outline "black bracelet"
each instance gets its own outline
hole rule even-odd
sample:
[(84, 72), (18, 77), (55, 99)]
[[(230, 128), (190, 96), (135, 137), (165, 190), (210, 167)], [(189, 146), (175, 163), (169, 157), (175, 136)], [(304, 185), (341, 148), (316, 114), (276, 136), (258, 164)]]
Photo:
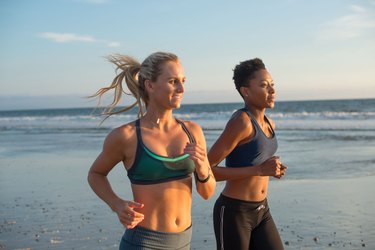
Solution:
[(205, 183), (209, 180), (211, 176), (210, 171), (209, 172), (208, 177), (207, 177), (204, 179), (203, 180), (199, 179), (198, 175), (197, 174), (195, 170), (194, 173), (194, 174), (197, 180), (201, 183)]

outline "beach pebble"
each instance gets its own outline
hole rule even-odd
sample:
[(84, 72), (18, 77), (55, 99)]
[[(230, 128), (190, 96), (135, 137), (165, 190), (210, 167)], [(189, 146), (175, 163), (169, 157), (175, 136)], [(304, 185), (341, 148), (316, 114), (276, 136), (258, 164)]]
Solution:
[(50, 242), (52, 244), (58, 244), (63, 242), (63, 241), (56, 239), (51, 239)]
[(16, 224), (16, 221), (5, 221), (5, 224), (8, 225), (12, 225)]
[(316, 242), (318, 242), (319, 238), (318, 237), (314, 237), (313, 240)]
[(284, 244), (288, 246), (290, 245), (290, 242), (289, 241), (285, 241)]
[(366, 246), (365, 243), (362, 243), (362, 247), (365, 247)]

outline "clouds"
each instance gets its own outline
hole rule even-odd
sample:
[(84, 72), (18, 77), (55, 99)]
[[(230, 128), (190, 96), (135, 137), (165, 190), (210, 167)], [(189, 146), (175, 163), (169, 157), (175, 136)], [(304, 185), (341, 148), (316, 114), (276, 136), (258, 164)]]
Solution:
[[(124, 53), (140, 59), (155, 51), (174, 51), (183, 59), (189, 81), (189, 90), (198, 92), (215, 88), (227, 93), (232, 90), (230, 82), (232, 65), (248, 56), (260, 56), (267, 61), (280, 85), (280, 99), (322, 98), (318, 93), (309, 94), (310, 85), (317, 89), (323, 89), (333, 98), (341, 98), (345, 95), (337, 89), (345, 89), (347, 98), (353, 93), (361, 93), (365, 97), (374, 92), (373, 56), (375, 49), (375, 0), (359, 0), (336, 1), (317, 0), (308, 2), (292, 0), (282, 1), (273, 0), (271, 5), (258, 1), (243, 1), (238, 5), (219, 5), (205, 4), (197, 0), (189, 1), (188, 5), (166, 1), (132, 1), (94, 0), (64, 0), (60, 1), (33, 1), (27, 4), (12, 3), (0, 9), (2, 24), (1, 54), (0, 87), (2, 95), (53, 95), (81, 93), (91, 93), (103, 86), (112, 76), (112, 65), (107, 63), (103, 56), (115, 53)], [(258, 10), (243, 18), (237, 18), (247, 11)], [(208, 101), (217, 99), (205, 93)], [(23, 74), (19, 73), (19, 68), (23, 68)], [(202, 101), (201, 97), (193, 100)], [(62, 60), (56, 60), (57, 55)]]
[(89, 36), (81, 36), (76, 34), (70, 33), (58, 33), (50, 32), (40, 33), (40, 37), (60, 43), (73, 42), (95, 42), (95, 40), (93, 37)]
[(326, 23), (323, 26), (317, 37), (320, 40), (331, 40), (333, 39), (338, 40), (353, 39), (362, 37), (366, 37), (375, 38), (375, 10), (372, 4), (366, 8), (362, 6), (356, 5), (352, 5), (348, 7), (349, 13)]
[(38, 35), (41, 36), (39, 37), (59, 43), (79, 42), (92, 43), (102, 43), (109, 47), (119, 47), (120, 43), (119, 42), (111, 41), (99, 40), (91, 36), (85, 35), (80, 35), (72, 33), (61, 33), (49, 32), (45, 32)]

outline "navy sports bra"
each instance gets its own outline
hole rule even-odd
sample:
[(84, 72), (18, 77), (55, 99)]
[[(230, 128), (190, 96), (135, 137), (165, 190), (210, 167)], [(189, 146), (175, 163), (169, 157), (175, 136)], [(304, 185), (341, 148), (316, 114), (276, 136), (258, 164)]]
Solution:
[(264, 133), (260, 127), (258, 123), (251, 113), (245, 108), (239, 110), (246, 112), (249, 116), (253, 125), (255, 134), (253, 138), (248, 142), (244, 144), (236, 146), (230, 154), (226, 158), (226, 167), (238, 167), (253, 166), (258, 165), (262, 163), (274, 155), (277, 149), (278, 145), (276, 135), (267, 117), (264, 116), (265, 120), (269, 125), (271, 129), (272, 133), (272, 137), (267, 137)]
[[(129, 169), (127, 174), (132, 184), (141, 184), (143, 185), (160, 183), (185, 178), (191, 175), (195, 168), (194, 161), (189, 158), (189, 154), (185, 154), (172, 158), (158, 155), (152, 152), (143, 144), (140, 125), (140, 121), (139, 118), (136, 122), (137, 146), (135, 159), (131, 168)], [(195, 143), (195, 140), (186, 127), (184, 123), (177, 119), (176, 120), (181, 126), (184, 131), (187, 135), (191, 143)]]

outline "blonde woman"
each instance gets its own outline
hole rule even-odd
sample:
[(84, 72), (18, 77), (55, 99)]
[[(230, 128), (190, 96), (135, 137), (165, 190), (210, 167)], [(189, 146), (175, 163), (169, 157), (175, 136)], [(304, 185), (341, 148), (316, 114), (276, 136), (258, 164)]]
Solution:
[[(216, 181), (212, 174), (206, 154), (206, 143), (201, 127), (193, 122), (179, 120), (173, 116), (173, 110), (179, 108), (184, 92), (185, 77), (183, 68), (177, 56), (171, 53), (157, 52), (152, 54), (141, 63), (128, 56), (120, 55), (111, 56), (109, 60), (116, 65), (120, 72), (109, 87), (100, 89), (94, 96), (100, 97), (109, 90), (115, 90), (115, 97), (113, 103), (109, 106), (108, 115), (124, 112), (137, 105), (139, 109), (139, 119), (116, 128), (108, 134), (104, 142), (103, 149), (91, 167), (88, 176), (88, 182), (93, 190), (117, 215), (119, 220), (126, 229), (120, 244), (120, 249), (190, 249), (190, 244), (192, 232), (191, 211), (192, 199), (192, 174), (194, 173), (197, 192), (205, 199), (209, 199), (214, 192)], [(123, 163), (131, 183), (133, 197), (120, 198), (111, 188), (107, 175), (118, 162)], [(129, 107), (115, 112), (111, 110), (119, 103), (123, 90), (122, 83), (125, 83), (132, 94), (136, 99), (135, 103)]]

